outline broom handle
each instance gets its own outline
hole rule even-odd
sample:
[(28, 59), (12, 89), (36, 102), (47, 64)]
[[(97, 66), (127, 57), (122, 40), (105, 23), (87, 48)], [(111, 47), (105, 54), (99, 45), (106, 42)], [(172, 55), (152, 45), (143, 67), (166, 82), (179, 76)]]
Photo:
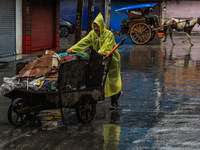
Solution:
[(110, 52), (106, 55), (106, 58), (110, 56), (120, 45), (123, 45), (124, 41), (129, 37), (126, 37), (120, 41)]

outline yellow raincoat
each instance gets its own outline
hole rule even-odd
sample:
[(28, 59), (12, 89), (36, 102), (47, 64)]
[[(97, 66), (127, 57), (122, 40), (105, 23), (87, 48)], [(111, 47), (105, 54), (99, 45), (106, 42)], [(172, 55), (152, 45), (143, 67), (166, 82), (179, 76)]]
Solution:
[[(70, 48), (70, 50), (72, 50), (74, 52), (82, 51), (91, 46), (93, 46), (93, 49), (97, 51), (98, 53), (103, 54), (108, 54), (116, 45), (115, 39), (113, 33), (105, 28), (105, 25), (103, 17), (101, 13), (100, 12), (93, 22), (94, 23), (98, 24), (98, 25), (100, 28), (100, 37), (96, 34), (94, 30), (92, 30), (90, 31), (88, 35), (80, 40), (80, 41)], [(105, 97), (109, 97), (118, 93), (122, 89), (122, 85), (120, 71), (120, 55), (117, 49), (112, 53), (114, 55), (113, 56), (109, 70), (106, 81), (105, 86)], [(93, 29), (93, 23), (92, 25), (92, 29)]]

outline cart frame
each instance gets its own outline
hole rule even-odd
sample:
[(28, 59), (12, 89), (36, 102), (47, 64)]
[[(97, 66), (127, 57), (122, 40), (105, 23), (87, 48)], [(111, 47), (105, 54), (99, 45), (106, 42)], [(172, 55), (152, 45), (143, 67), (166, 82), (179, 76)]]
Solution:
[(154, 39), (156, 32), (162, 30), (162, 27), (164, 27), (159, 25), (158, 19), (155, 19), (155, 21), (158, 25), (158, 27), (153, 27), (148, 24), (147, 21), (143, 15), (142, 15), (139, 17), (134, 18), (130, 18), (130, 14), (127, 13), (131, 10), (132, 10), (144, 8), (155, 7), (155, 5), (158, 3), (149, 3), (147, 4), (142, 4), (132, 5), (118, 9), (115, 10), (117, 13), (124, 17), (128, 19), (128, 20), (123, 19), (121, 22), (121, 31), (119, 31), (123, 34), (127, 34), (128, 33), (133, 43), (134, 42), (136, 44), (144, 44)]
[[(60, 108), (63, 124), (64, 120), (63, 108), (72, 108), (76, 109), (76, 113), (78, 120), (83, 123), (87, 123), (91, 121), (94, 117), (96, 110), (96, 103), (99, 101), (104, 100), (104, 85), (111, 61), (113, 55), (110, 55), (108, 60), (103, 59), (104, 57), (98, 54), (95, 50), (91, 50), (90, 60), (89, 60), (88, 64), (86, 60), (80, 59), (67, 62), (61, 64), (58, 71), (59, 72), (58, 81), (58, 91), (38, 91), (23, 89), (15, 89), (4, 95), (7, 97), (11, 98), (12, 100), (11, 104), (8, 110), (8, 119), (11, 124), (17, 127), (23, 126), (29, 123), (35, 122), (37, 119), (37, 114), (41, 111), (47, 109), (51, 109)], [(73, 69), (76, 68), (76, 70)]]

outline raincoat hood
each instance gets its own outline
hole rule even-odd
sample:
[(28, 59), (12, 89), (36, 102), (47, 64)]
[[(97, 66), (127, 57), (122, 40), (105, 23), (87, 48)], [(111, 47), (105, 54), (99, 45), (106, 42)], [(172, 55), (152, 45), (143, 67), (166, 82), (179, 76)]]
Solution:
[(97, 17), (95, 19), (92, 24), (92, 28), (94, 31), (94, 27), (93, 24), (96, 23), (100, 28), (100, 37), (102, 35), (105, 29), (105, 26), (104, 19), (101, 13), (99, 13)]

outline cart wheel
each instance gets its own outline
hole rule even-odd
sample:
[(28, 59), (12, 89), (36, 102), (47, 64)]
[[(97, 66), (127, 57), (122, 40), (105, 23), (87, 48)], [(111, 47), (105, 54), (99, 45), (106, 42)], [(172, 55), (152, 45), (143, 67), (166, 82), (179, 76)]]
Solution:
[(28, 105), (25, 100), (26, 99), (18, 98), (14, 100), (10, 106), (8, 110), (8, 119), (11, 124), (17, 127), (19, 127), (25, 125), (29, 120), (29, 114), (25, 113), (24, 112), (24, 108), (28, 106)]
[(77, 117), (79, 120), (80, 121), (83, 123), (87, 123), (91, 121), (93, 119), (96, 112), (96, 102), (91, 95), (83, 95), (79, 100), (79, 102), (77, 104), (76, 113)]
[(149, 41), (151, 38), (152, 37), (151, 32), (152, 32), (151, 29), (148, 24), (144, 23), (137, 23), (135, 24), (131, 27), (129, 35), (132, 41), (137, 44), (144, 44), (148, 42), (149, 42)]

